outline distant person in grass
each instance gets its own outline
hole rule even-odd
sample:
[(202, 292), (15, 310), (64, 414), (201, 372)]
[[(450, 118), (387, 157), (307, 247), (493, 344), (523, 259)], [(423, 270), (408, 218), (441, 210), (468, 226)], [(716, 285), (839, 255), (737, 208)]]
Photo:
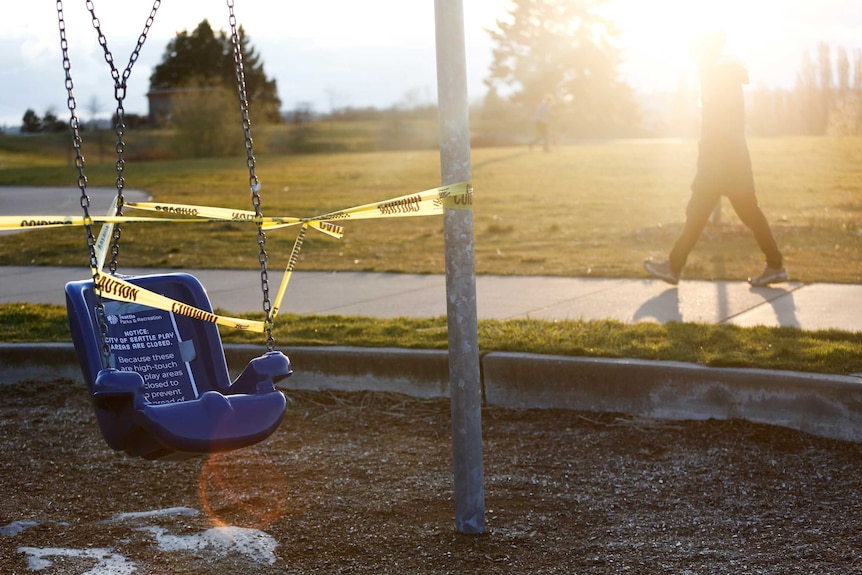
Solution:
[(758, 287), (789, 280), (783, 264), (783, 259), (767, 220), (757, 202), (749, 152), (745, 137), (745, 111), (742, 85), (748, 84), (748, 72), (741, 63), (722, 55), (726, 39), (724, 32), (712, 31), (701, 35), (692, 45), (692, 55), (699, 69), (701, 89), (701, 131), (696, 175), (691, 186), (691, 194), (686, 211), (686, 222), (669, 255), (669, 259), (661, 262), (645, 261), (644, 265), (648, 273), (673, 285), (677, 284), (689, 254), (697, 242), (712, 212), (722, 196), (727, 196), (739, 219), (751, 230), (766, 259), (766, 266), (759, 276), (747, 279), (751, 285)]
[(534, 114), (534, 123), (536, 131), (536, 135), (529, 145), (531, 151), (533, 146), (539, 143), (543, 144), (543, 151), (548, 152), (550, 149), (550, 126), (553, 104), (553, 100), (551, 96), (545, 96), (538, 106)]

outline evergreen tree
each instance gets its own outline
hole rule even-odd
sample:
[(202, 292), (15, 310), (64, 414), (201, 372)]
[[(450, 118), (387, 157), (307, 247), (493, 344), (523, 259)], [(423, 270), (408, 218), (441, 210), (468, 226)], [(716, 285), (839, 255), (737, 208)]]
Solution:
[(631, 88), (620, 80), (617, 68), (621, 62), (620, 50), (614, 43), (619, 33), (614, 24), (595, 11), (607, 0), (512, 0), (508, 10), (509, 18), (496, 20), (496, 29), (488, 30), (494, 44), (493, 59), (486, 85), (510, 96), (513, 101), (532, 108), (547, 95), (552, 95), (559, 106), (565, 107), (570, 120), (582, 129), (613, 125), (631, 125), (636, 117)]
[(28, 133), (33, 133), (40, 132), (42, 128), (42, 119), (31, 109), (27, 109), (24, 114), (22, 120), (21, 132)]
[[(254, 117), (260, 116), (270, 121), (276, 122), (280, 121), (280, 110), (281, 102), (277, 94), (277, 87), (276, 80), (267, 78), (261, 58), (249, 41), (242, 26), (239, 26), (238, 33), (242, 55), (247, 94), (249, 102), (254, 102)], [(235, 71), (233, 47), (232, 43), (228, 37), (229, 53), (229, 62), (233, 84), (235, 84)]]
[(61, 132), (67, 129), (68, 124), (60, 120), (52, 110), (47, 110), (42, 120), (42, 130), (48, 132)]
[[(161, 63), (156, 66), (150, 78), (150, 91), (207, 86), (214, 88), (227, 88), (236, 90), (236, 81), (233, 44), (231, 38), (223, 30), (216, 34), (207, 20), (203, 20), (191, 33), (185, 30), (177, 33), (175, 38), (168, 43)], [(253, 118), (278, 122), (280, 103), (275, 80), (267, 78), (260, 57), (250, 43), (242, 27), (238, 31), (242, 53), (247, 95)]]

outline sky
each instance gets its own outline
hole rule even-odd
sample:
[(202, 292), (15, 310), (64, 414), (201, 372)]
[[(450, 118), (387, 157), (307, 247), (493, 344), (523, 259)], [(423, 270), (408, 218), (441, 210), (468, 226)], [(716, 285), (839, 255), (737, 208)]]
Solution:
[[(308, 104), (319, 113), (349, 107), (412, 105), (436, 102), (436, 80), (434, 2), (430, 0), (323, 0), (307, 1), (235, 0), (235, 14), (263, 61), (266, 74), (276, 80), (284, 109)], [(728, 31), (728, 51), (748, 64), (752, 85), (759, 87), (792, 87), (804, 50), (814, 54), (819, 42), (862, 51), (862, 2), (855, 0), (608, 0), (602, 10), (616, 21), (622, 32), (620, 40), (626, 59), (619, 72), (640, 93), (674, 91), (681, 74), (691, 74), (687, 48), (694, 30), (721, 25)], [(41, 116), (49, 110), (64, 120), (68, 115), (55, 2), (15, 2), (5, 8), (0, 24), (0, 126), (17, 127), (28, 107)], [(181, 30), (191, 31), (206, 17), (215, 30), (228, 30), (228, 4), (217, 0), (166, 0), (162, 2), (148, 36), (129, 78), (125, 109), (127, 113), (147, 114), (146, 94), (152, 69), (162, 60), (167, 43)], [(78, 117), (85, 121), (94, 116), (109, 117), (115, 106), (113, 80), (83, 0), (63, 1)], [(492, 43), (486, 30), (506, 15), (507, 0), (463, 0), (469, 100), (481, 101), (492, 55)], [(122, 74), (153, 5), (151, 0), (94, 0), (93, 4), (116, 67)]]

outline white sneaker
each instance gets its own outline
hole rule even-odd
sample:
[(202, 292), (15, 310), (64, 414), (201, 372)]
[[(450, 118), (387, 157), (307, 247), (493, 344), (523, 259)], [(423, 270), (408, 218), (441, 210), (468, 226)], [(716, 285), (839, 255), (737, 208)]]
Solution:
[(767, 265), (759, 276), (755, 278), (748, 278), (748, 283), (755, 287), (763, 287), (773, 283), (789, 282), (789, 277), (785, 268), (774, 268)]
[(651, 260), (644, 260), (644, 267), (649, 274), (672, 285), (677, 285), (680, 277), (672, 271), (669, 261), (658, 262), (654, 262)]

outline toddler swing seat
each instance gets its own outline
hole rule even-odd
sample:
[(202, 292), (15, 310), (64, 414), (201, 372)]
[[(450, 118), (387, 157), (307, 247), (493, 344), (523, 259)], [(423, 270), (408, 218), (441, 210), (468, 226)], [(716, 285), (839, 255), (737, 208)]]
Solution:
[[(67, 309), (73, 342), (86, 383), (91, 394), (99, 427), (106, 442), (113, 449), (146, 459), (184, 459), (207, 453), (227, 451), (248, 446), (264, 440), (277, 429), (283, 418), (286, 406), (285, 397), (273, 384), (291, 374), (290, 360), (279, 351), (270, 351), (252, 360), (235, 381), (231, 383), (217, 326), (213, 323), (142, 305), (103, 299), (104, 317), (100, 322), (97, 312), (99, 296), (95, 292), (92, 279), (68, 282), (65, 288)], [(126, 281), (175, 300), (212, 313), (210, 301), (201, 283), (191, 275), (182, 272), (140, 276), (122, 276)], [(106, 326), (110, 368), (105, 368), (102, 326)]]

